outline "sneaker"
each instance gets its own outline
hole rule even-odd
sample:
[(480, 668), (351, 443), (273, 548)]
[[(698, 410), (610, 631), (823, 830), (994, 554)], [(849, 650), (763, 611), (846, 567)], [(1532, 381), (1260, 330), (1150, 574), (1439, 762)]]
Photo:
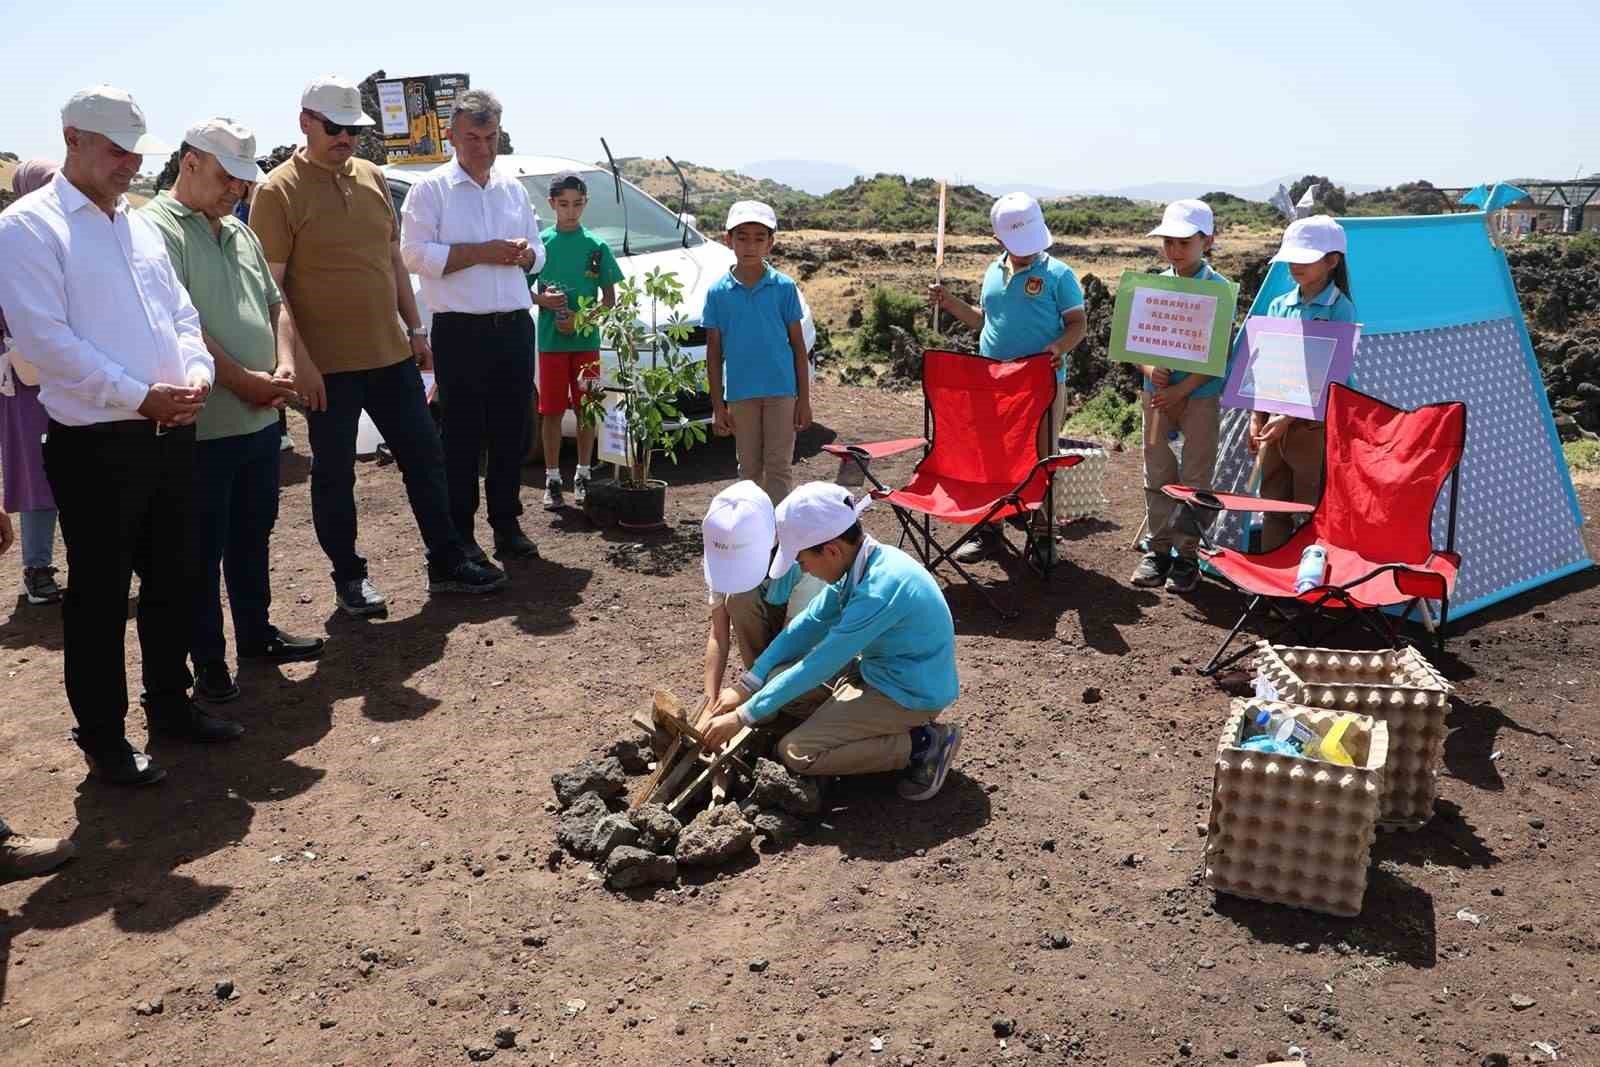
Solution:
[(573, 499), (575, 507), (580, 509), (585, 508), (590, 478), (585, 474), (575, 475)]
[(1187, 557), (1179, 557), (1172, 562), (1164, 588), (1171, 593), (1186, 593), (1195, 589), (1199, 582), (1201, 576), (1198, 560)]
[(239, 648), (240, 660), (256, 660), (273, 663), (281, 663), (314, 660), (320, 657), (325, 647), (325, 640), (320, 637), (300, 637), (272, 627), (270, 637), (260, 646)]
[(37, 876), (58, 867), (74, 857), (78, 851), (75, 843), (67, 839), (37, 838), (11, 833), (0, 838), (0, 882)]
[(539, 558), (539, 552), (535, 543), (525, 535), (518, 524), (513, 522), (496, 529), (494, 533), (494, 543), (496, 554), (502, 558), (518, 559), (525, 560)]
[(562, 482), (556, 479), (547, 480), (543, 500), (543, 508), (548, 511), (557, 511), (565, 508)]
[(226, 664), (222, 660), (198, 665), (195, 671), (193, 694), (195, 699), (213, 704), (227, 703), (238, 698), (241, 693), (240, 688), (231, 675)]
[(26, 598), (30, 604), (38, 605), (56, 603), (62, 600), (63, 592), (55, 580), (56, 568), (52, 566), (24, 569), (24, 583)]
[(1163, 585), (1172, 566), (1172, 561), (1170, 555), (1148, 552), (1143, 557), (1140, 563), (1130, 578), (1130, 584), (1139, 588), (1157, 588)]
[(460, 563), (449, 569), (429, 567), (429, 593), (484, 594), (498, 590), (507, 583), (507, 575), (495, 566), (462, 559)]
[(898, 794), (906, 800), (919, 801), (930, 799), (941, 790), (960, 745), (961, 731), (959, 725), (930, 724), (934, 737), (923, 757), (912, 764), (897, 786)]
[(953, 553), (950, 558), (957, 563), (965, 564), (979, 561), (990, 555), (994, 547), (994, 540), (1000, 535), (994, 528), (985, 526), (974, 536)]
[(339, 608), (351, 616), (364, 617), (386, 613), (386, 601), (369, 578), (363, 577), (343, 582), (336, 582), (336, 598)]

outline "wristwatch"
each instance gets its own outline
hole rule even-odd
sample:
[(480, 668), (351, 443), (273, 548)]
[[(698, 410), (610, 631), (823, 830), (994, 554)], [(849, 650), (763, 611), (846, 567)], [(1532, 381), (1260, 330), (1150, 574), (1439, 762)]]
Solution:
[(428, 337), (429, 331), (427, 327), (407, 328), (407, 334), (409, 338)]

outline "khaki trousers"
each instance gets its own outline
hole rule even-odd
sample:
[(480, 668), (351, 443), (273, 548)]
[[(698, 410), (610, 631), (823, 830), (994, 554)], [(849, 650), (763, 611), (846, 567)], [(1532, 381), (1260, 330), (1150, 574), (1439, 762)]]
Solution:
[(786, 624), (786, 605), (768, 605), (759, 586), (753, 590), (728, 596), (726, 602), (731, 628), (745, 667), (749, 669)]
[(796, 396), (763, 397), (731, 402), (728, 407), (733, 420), (736, 451), (741, 478), (756, 481), (768, 495), (775, 507), (787, 496), (792, 484), (791, 468), (796, 438), (794, 419)]
[(780, 739), (777, 752), (791, 773), (816, 776), (868, 774), (901, 770), (909, 765), (911, 752), (910, 730), (933, 722), (939, 713), (908, 710), (862, 680), (854, 669), (794, 700), (781, 711), (782, 715), (805, 720)]
[[(1321, 495), (1325, 449), (1325, 428), (1324, 423), (1296, 418), (1281, 438), (1264, 449), (1261, 461), (1262, 471), (1260, 494), (1263, 498), (1316, 505)], [(1264, 514), (1261, 550), (1270, 551), (1286, 543), (1303, 520), (1303, 516)]]
[[(1163, 556), (1175, 547), (1180, 557), (1197, 558), (1198, 536), (1179, 531), (1173, 523), (1179, 513), (1179, 505), (1161, 491), (1163, 486), (1176, 483), (1210, 490), (1215, 466), (1220, 424), (1219, 397), (1189, 397), (1175, 415), (1158, 411), (1153, 406), (1153, 394), (1144, 393), (1142, 401), (1144, 425), (1143, 444), (1146, 509), (1151, 551)], [(1175, 429), (1184, 435), (1181, 464), (1168, 435)]]
[[(1065, 420), (1065, 413), (1067, 393), (1065, 383), (1057, 380), (1054, 395), (1049, 412), (1049, 417), (1041, 427), (1037, 444), (1039, 459), (1056, 453), (1061, 429)], [(1051, 474), (1051, 484), (1058, 510), (1061, 503), (1059, 492), (1055, 487), (1062, 472), (1058, 471)]]

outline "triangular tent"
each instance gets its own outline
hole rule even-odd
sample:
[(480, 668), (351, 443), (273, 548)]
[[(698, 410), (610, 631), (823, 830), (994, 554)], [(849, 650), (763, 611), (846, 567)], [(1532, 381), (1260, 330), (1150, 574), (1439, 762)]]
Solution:
[[(1468, 404), (1466, 448), (1462, 463), (1455, 546), (1464, 559), (1449, 612), (1452, 620), (1591, 565), (1581, 534), (1582, 517), (1505, 256), (1490, 238), (1484, 212), (1451, 215), (1341, 219), (1348, 235), (1351, 294), (1364, 329), (1348, 384), (1390, 404), (1408, 409), (1432, 402), (1463, 400)], [(1223, 491), (1244, 492), (1253, 463), (1245, 444), (1246, 412), (1225, 409), (1215, 483)], [(1273, 265), (1249, 313), (1264, 314), (1268, 303), (1294, 285), (1284, 264)], [(1218, 542), (1243, 547), (1247, 517), (1228, 512), (1219, 523)], [(1434, 544), (1445, 546), (1449, 519), (1448, 484), (1434, 509)]]

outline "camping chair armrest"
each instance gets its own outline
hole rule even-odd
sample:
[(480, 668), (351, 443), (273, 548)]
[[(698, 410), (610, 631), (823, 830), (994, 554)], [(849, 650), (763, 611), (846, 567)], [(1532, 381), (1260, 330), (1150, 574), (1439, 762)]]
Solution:
[(860, 460), (877, 459), (899, 454), (918, 448), (925, 448), (928, 444), (927, 438), (917, 437), (861, 444), (827, 444), (822, 446), (824, 451), (841, 458), (848, 456)]
[(1307, 591), (1306, 596), (1324, 590), (1334, 589), (1343, 594), (1387, 572), (1393, 572), (1395, 583), (1400, 592), (1410, 597), (1443, 600), (1449, 594), (1445, 577), (1432, 571), (1403, 564), (1387, 564), (1376, 568), (1364, 575), (1337, 585), (1322, 585)]
[(1029, 476), (1030, 478), (1042, 468), (1052, 473), (1078, 465), (1084, 461), (1085, 456), (1060, 453), (1041, 458), (1035, 465)]
[(1309, 514), (1315, 510), (1314, 505), (1259, 497), (1247, 494), (1217, 493), (1207, 490), (1173, 484), (1162, 487), (1161, 491), (1169, 497), (1182, 503), (1213, 511), (1266, 512), (1280, 514)]

